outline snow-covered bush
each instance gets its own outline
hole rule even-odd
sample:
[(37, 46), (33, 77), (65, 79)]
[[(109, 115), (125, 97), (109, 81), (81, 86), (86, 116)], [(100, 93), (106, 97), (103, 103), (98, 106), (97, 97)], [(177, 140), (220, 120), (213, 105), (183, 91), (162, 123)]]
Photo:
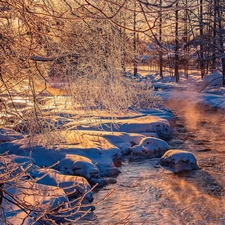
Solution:
[[(62, 95), (67, 96), (64, 100), (64, 109), (68, 111), (68, 107), (72, 110), (76, 112), (76, 118), (87, 118), (95, 109), (101, 117), (102, 111), (107, 112), (108, 117), (115, 118), (117, 114), (130, 108), (143, 108), (158, 107), (162, 101), (152, 93), (151, 86), (144, 80), (137, 79), (132, 76), (129, 80), (124, 74), (123, 62), (128, 61), (133, 57), (132, 44), (127, 35), (127, 34), (107, 20), (84, 20), (80, 19), (79, 14), (72, 14), (74, 19), (56, 19), (58, 13), (58, 18), (62, 17), (61, 10), (68, 8), (64, 1), (59, 1), (58, 7), (50, 6), (55, 9), (55, 16), (51, 18), (51, 12), (45, 11), (49, 16), (47, 22), (43, 15), (38, 15), (29, 14), (29, 19), (26, 24), (17, 14), (21, 11), (16, 7), (12, 6), (15, 18), (22, 27), (12, 27), (3, 23), (1, 29), (10, 31), (4, 34), (7, 40), (14, 40), (14, 42), (4, 43), (3, 44), (7, 50), (9, 45), (11, 50), (14, 54), (9, 51), (4, 51), (0, 50), (2, 61), (1, 65), (4, 70), (2, 80), (0, 80), (1, 90), (0, 94), (4, 94), (4, 98), (1, 98), (1, 104), (4, 114), (0, 119), (4, 119), (4, 125), (13, 127), (16, 130), (30, 135), (31, 138), (34, 133), (45, 133), (48, 137), (50, 129), (51, 130), (60, 128), (53, 118), (61, 112), (62, 108), (58, 108), (63, 102), (59, 103), (57, 96)], [(34, 3), (29, 10), (39, 11), (39, 7), (47, 8), (45, 5)], [(50, 107), (46, 104), (47, 98), (54, 98), (54, 106)], [(22, 39), (20, 36), (20, 29), (24, 30), (24, 36)], [(66, 113), (65, 117), (75, 117), (74, 114)], [(36, 51), (31, 51), (29, 46), (33, 46)], [(14, 35), (19, 36), (19, 40), (15, 39)], [(105, 3), (100, 2), (106, 7)], [(11, 66), (15, 64), (15, 68)]]

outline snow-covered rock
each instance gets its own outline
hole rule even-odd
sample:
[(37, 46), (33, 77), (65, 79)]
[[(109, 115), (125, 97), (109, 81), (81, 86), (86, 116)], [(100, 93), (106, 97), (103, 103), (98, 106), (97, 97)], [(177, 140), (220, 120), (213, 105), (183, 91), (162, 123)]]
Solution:
[[(31, 156), (35, 161), (37, 166), (42, 167), (51, 167), (56, 164), (55, 169), (58, 170), (64, 174), (83, 176), (88, 179), (91, 177), (99, 176), (99, 170), (102, 176), (110, 176), (106, 173), (115, 174), (115, 169), (118, 176), (119, 171), (115, 166), (121, 165), (121, 160), (122, 154), (120, 149), (111, 143), (105, 138), (95, 134), (91, 135), (82, 134), (81, 137), (82, 143), (70, 141), (67, 145), (65, 144), (61, 145), (56, 142), (57, 148), (53, 148), (49, 149), (48, 147), (40, 146), (39, 142), (31, 151), (29, 144), (29, 140), (26, 140), (26, 138), (16, 141), (12, 143), (4, 143), (0, 145), (0, 153), (3, 153), (7, 150), (9, 154), (14, 154), (27, 157)], [(125, 143), (126, 149), (131, 145), (130, 140), (128, 135), (127, 143)], [(37, 138), (41, 144), (42, 139), (37, 136)], [(82, 137), (86, 139), (82, 140)], [(113, 140), (117, 140), (114, 137)], [(83, 165), (86, 168), (82, 168)], [(120, 142), (122, 145), (122, 140)]]
[(68, 154), (54, 167), (58, 170), (65, 174), (75, 175), (84, 177), (88, 179), (92, 177), (97, 177), (99, 176), (99, 172), (98, 168), (94, 165), (90, 159), (86, 157), (72, 154)]
[(171, 147), (163, 140), (158, 138), (152, 137), (146, 137), (142, 139), (139, 144), (134, 146), (130, 148), (132, 155), (146, 156), (149, 157), (153, 158), (154, 157), (160, 157)]
[(64, 175), (59, 173), (60, 172), (50, 168), (41, 168), (35, 164), (35, 160), (30, 157), (24, 156), (19, 156), (14, 154), (10, 155), (7, 154), (0, 156), (1, 173), (5, 172), (11, 172), (9, 176), (11, 177), (15, 176), (19, 173), (23, 173), (22, 177), (26, 177), (26, 179), (35, 179), (35, 182), (40, 184), (52, 186), (59, 187), (64, 189), (65, 193), (69, 195), (69, 197), (77, 198), (83, 196), (85, 197), (83, 198), (89, 202), (93, 200), (92, 192), (90, 191), (91, 187), (87, 181), (84, 177)]
[(212, 88), (217, 88), (221, 87), (223, 78), (222, 74), (215, 70), (213, 73), (209, 74), (203, 76), (202, 87), (201, 86), (201, 91), (204, 90), (208, 90)]
[[(122, 154), (122, 155), (126, 155), (130, 153), (130, 151), (129, 149), (131, 146), (139, 144), (140, 142), (145, 136), (144, 134), (133, 133), (117, 132), (104, 132), (103, 131), (102, 136), (107, 140), (113, 145), (119, 148)], [(120, 157), (119, 156), (118, 154), (116, 158)]]
[(198, 164), (197, 166), (197, 161), (195, 157), (191, 152), (182, 150), (169, 150), (164, 154), (160, 160), (160, 165), (161, 165), (175, 173), (178, 173), (184, 171), (196, 170), (199, 169)]
[[(50, 212), (50, 209), (54, 209), (64, 203), (67, 203), (68, 201), (67, 197), (63, 189), (56, 187), (49, 186), (41, 184), (36, 184), (32, 181), (18, 181), (16, 185), (5, 185), (4, 187), (8, 194), (5, 197), (9, 199), (10, 201), (3, 199), (2, 206), (4, 209), (5, 215), (9, 224), (18, 225), (25, 224), (23, 225), (28, 225), (35, 221), (35, 219), (39, 215), (31, 212), (30, 216), (26, 213), (30, 211), (26, 208), (35, 209), (40, 212), (46, 210), (46, 213)], [(19, 207), (20, 203), (25, 206), (24, 210)], [(12, 204), (12, 202), (17, 202), (17, 204)], [(10, 197), (13, 196), (14, 198)]]
[(37, 183), (52, 186), (58, 187), (63, 189), (69, 198), (78, 198), (82, 196), (83, 196), (84, 200), (87, 200), (88, 202), (92, 202), (93, 198), (90, 184), (88, 182), (84, 177), (76, 176), (64, 175), (57, 171), (53, 169), (47, 168), (35, 168), (30, 171), (30, 173), (31, 177), (35, 179)]

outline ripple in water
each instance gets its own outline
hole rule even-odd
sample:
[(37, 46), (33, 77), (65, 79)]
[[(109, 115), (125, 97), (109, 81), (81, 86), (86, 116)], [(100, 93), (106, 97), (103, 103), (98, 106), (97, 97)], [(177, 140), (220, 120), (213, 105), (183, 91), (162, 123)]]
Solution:
[[(198, 121), (194, 121), (194, 125), (189, 126), (185, 120), (184, 114), (179, 112), (178, 124), (175, 128), (175, 135), (176, 139), (171, 140), (170, 144), (174, 147), (188, 150), (194, 152), (201, 170), (175, 175), (165, 170), (158, 165), (159, 159), (147, 159), (140, 161), (125, 163), (121, 168), (122, 173), (118, 177), (117, 184), (107, 186), (94, 194), (95, 201), (103, 199), (108, 192), (114, 189), (116, 190), (107, 198), (98, 204), (94, 213), (95, 219), (91, 221), (84, 220), (80, 223), (86, 225), (92, 224), (109, 225), (125, 224), (134, 225), (142, 224), (165, 225), (185, 225), (189, 224), (200, 225), (225, 225), (225, 178), (224, 174), (225, 170), (225, 158), (224, 121), (218, 128), (218, 121), (214, 122), (216, 113), (221, 119), (224, 115), (218, 112), (204, 111), (198, 112)], [(183, 123), (185, 127), (178, 125)]]

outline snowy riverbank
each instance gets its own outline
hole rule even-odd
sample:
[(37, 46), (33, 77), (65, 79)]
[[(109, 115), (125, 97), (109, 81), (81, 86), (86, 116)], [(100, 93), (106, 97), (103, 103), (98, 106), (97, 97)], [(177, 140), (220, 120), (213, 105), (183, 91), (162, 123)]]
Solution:
[[(92, 193), (91, 186), (96, 185), (102, 187), (107, 184), (116, 182), (115, 177), (121, 172), (118, 166), (122, 163), (123, 156), (128, 155), (135, 157), (149, 157), (162, 156), (169, 147), (163, 139), (170, 139), (172, 136), (172, 130), (168, 121), (173, 121), (173, 115), (168, 109), (150, 109), (152, 110), (130, 111), (124, 115), (120, 115), (113, 121), (106, 116), (97, 119), (93, 118), (88, 127), (87, 121), (79, 121), (79, 126), (76, 120), (67, 119), (66, 115), (73, 112), (69, 111), (54, 119), (58, 129), (45, 134), (37, 132), (32, 138), (24, 132), (19, 133), (12, 129), (1, 129), (0, 139), (1, 138), (0, 152), (2, 153), (2, 166), (5, 170), (10, 166), (13, 170), (23, 172), (21, 176), (23, 183), (19, 183), (15, 180), (8, 183), (5, 187), (8, 192), (18, 196), (18, 201), (22, 204), (25, 198), (28, 205), (36, 205), (37, 200), (40, 205), (48, 205), (49, 209), (54, 209), (57, 205), (66, 202), (70, 203), (72, 199), (82, 197), (82, 207), (70, 206), (70, 211), (73, 211), (72, 216), (66, 216), (70, 219), (74, 219), (78, 215), (85, 214), (84, 208), (92, 210), (95, 204)], [(11, 202), (4, 199), (3, 203), (6, 215), (8, 221), (15, 225), (20, 224), (25, 220), (24, 224), (30, 224), (35, 215), (30, 215), (17, 205), (12, 206)], [(65, 221), (56, 216), (56, 221)], [(37, 189), (40, 190), (38, 195), (35, 194)], [(9, 176), (17, 176), (13, 172)]]
[[(35, 215), (29, 207), (24, 211), (19, 203), (24, 203), (24, 198), (29, 206), (45, 205), (47, 213), (56, 209), (58, 204), (63, 204), (67, 201), (69, 210), (63, 208), (66, 219), (76, 219), (78, 215), (83, 215), (89, 210), (94, 210), (95, 201), (93, 201), (92, 186), (98, 185), (100, 187), (116, 182), (116, 177), (120, 172), (119, 168), (124, 156), (148, 158), (157, 157), (161, 157), (170, 147), (164, 140), (170, 139), (173, 134), (170, 124), (174, 121), (174, 116), (170, 110), (164, 108), (158, 109), (150, 109), (135, 111), (130, 110), (124, 114), (117, 115), (113, 120), (109, 119), (110, 115), (104, 112), (101, 112), (103, 116), (99, 117), (99, 111), (87, 116), (87, 118), (82, 120), (76, 119), (80, 112), (72, 110), (71, 105), (65, 105), (67, 96), (58, 96), (53, 99), (49, 98), (45, 104), (46, 108), (45, 116), (46, 120), (46, 124), (55, 124), (57, 129), (44, 133), (36, 132), (31, 138), (26, 132), (26, 125), (24, 122), (14, 129), (0, 129), (0, 136), (1, 143), (0, 150), (2, 154), (2, 170), (6, 170), (10, 168), (12, 172), (8, 174), (9, 181), (5, 187), (9, 194), (18, 196), (18, 205), (12, 206), (10, 200), (3, 199), (6, 216), (8, 221), (15, 225), (25, 221), (24, 224), (29, 224), (35, 220)], [(225, 108), (224, 93), (222, 89), (205, 93), (193, 90), (198, 90), (201, 83), (197, 76), (191, 78), (189, 83), (183, 79), (178, 83), (172, 83), (169, 78), (152, 80), (153, 87), (157, 87), (157, 94), (161, 96), (164, 100), (174, 99), (178, 102), (183, 100), (195, 103), (207, 104), (213, 106)], [(55, 102), (57, 102), (57, 110), (60, 113), (54, 113), (54, 118), (47, 112), (55, 110)], [(58, 215), (54, 215), (54, 221), (65, 221)], [(22, 183), (16, 178), (18, 171), (21, 175)], [(74, 120), (70, 115), (76, 115)], [(36, 190), (39, 190), (39, 195), (36, 194)], [(67, 210), (72, 214), (66, 213)], [(14, 131), (19, 130), (23, 132)]]

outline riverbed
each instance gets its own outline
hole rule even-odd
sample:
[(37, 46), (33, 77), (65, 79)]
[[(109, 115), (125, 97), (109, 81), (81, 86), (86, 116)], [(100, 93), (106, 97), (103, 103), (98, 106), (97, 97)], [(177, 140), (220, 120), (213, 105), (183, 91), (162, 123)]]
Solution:
[[(174, 132), (173, 139), (168, 142), (173, 149), (182, 149), (190, 151), (194, 153), (197, 159), (200, 170), (193, 171), (176, 175), (166, 170), (159, 165), (159, 158), (148, 159), (130, 160), (127, 158), (123, 163), (121, 167), (121, 173), (117, 178), (117, 183), (106, 187), (94, 193), (95, 202), (99, 201), (95, 210), (89, 220), (82, 220), (78, 223), (86, 225), (93, 224), (107, 225), (120, 224), (132, 224), (175, 225), (190, 224), (203, 225), (207, 224), (220, 225), (225, 224), (225, 163), (225, 117), (223, 112), (216, 109), (200, 105), (197, 106), (184, 102), (171, 101), (166, 104), (176, 116), (176, 120), (173, 126)], [(110, 191), (114, 191), (105, 199), (105, 197)]]

